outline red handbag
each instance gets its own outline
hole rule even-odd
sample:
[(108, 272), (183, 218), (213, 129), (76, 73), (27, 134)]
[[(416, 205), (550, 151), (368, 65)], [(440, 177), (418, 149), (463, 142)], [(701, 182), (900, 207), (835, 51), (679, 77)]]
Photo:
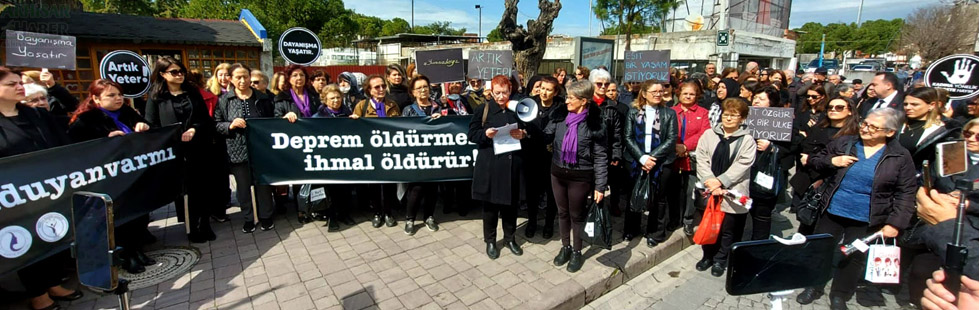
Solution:
[(721, 211), (721, 205), (722, 197), (713, 195), (710, 196), (705, 209), (702, 220), (698, 227), (698, 228), (693, 237), (693, 241), (695, 244), (702, 245), (713, 244), (717, 241), (721, 226), (724, 219), (725, 213)]

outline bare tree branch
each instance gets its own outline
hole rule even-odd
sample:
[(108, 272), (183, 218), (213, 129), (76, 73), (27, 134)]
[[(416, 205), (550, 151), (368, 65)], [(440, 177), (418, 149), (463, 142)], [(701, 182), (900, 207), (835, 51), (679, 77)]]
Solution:
[(506, 0), (504, 12), (498, 28), (503, 37), (512, 43), (512, 49), (515, 54), (515, 62), (518, 71), (528, 77), (535, 75), (546, 50), (548, 37), (553, 27), (553, 23), (561, 8), (560, 0), (551, 1), (547, 0), (539, 0), (539, 6), (540, 12), (536, 20), (528, 20), (526, 29), (517, 22), (518, 0)]

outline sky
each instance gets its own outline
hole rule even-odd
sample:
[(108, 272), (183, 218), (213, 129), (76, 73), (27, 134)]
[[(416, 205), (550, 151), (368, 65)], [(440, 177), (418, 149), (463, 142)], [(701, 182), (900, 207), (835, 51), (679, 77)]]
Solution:
[[(473, 1), (453, 0), (414, 0), (415, 18), (415, 25), (423, 25), (438, 21), (442, 22), (447, 21), (455, 28), (466, 28), (468, 32), (477, 33), (479, 29), (479, 11), (473, 7), (478, 4), (482, 6), (482, 35), (486, 36), (489, 31), (497, 26), (503, 11), (504, 0), (477, 0)], [(829, 23), (838, 22), (854, 22), (857, 17), (857, 8), (861, 0), (794, 0), (791, 8), (790, 27), (795, 28), (809, 22)], [(590, 36), (589, 0), (564, 0), (552, 34), (564, 34), (572, 36)], [(918, 8), (933, 5), (941, 0), (864, 0), (862, 20), (903, 18)], [(399, 17), (411, 22), (413, 0), (344, 0), (345, 6), (359, 13), (387, 19)], [(518, 3), (518, 21), (524, 25), (528, 19), (535, 19), (539, 13), (536, 0), (523, 0)], [(596, 35), (602, 30), (599, 21), (593, 18), (591, 35)], [(718, 0), (687, 0), (692, 4), (710, 3)]]

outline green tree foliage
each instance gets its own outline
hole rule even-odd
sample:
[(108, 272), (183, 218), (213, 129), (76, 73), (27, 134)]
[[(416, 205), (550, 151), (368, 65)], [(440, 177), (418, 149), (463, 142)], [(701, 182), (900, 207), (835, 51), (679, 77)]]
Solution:
[(846, 24), (842, 23), (834, 23), (825, 25), (813, 22), (807, 23), (795, 30), (800, 34), (797, 40), (797, 53), (819, 53), (822, 36), (826, 34), (826, 41), (825, 52), (859, 51), (864, 54), (880, 54), (896, 50), (898, 40), (904, 21), (900, 19), (886, 20), (879, 19), (866, 21), (859, 26), (853, 23)]
[(660, 29), (659, 25), (666, 19), (666, 15), (670, 10), (675, 9), (680, 5), (681, 0), (597, 0), (593, 8), (593, 14), (602, 21), (604, 25), (610, 25), (603, 30), (603, 34), (626, 34), (626, 48), (629, 49), (632, 34), (649, 33)]
[(495, 28), (490, 31), (490, 33), (486, 35), (486, 40), (490, 42), (497, 42), (504, 41), (505, 39), (498, 29), (496, 28)]
[(411, 29), (409, 22), (400, 18), (386, 20), (376, 17), (359, 14), (344, 7), (343, 0), (278, 0), (274, 1), (262, 0), (80, 0), (85, 11), (173, 18), (218, 19), (237, 19), (241, 9), (249, 9), (265, 27), (270, 38), (277, 39), (280, 34), (291, 27), (305, 27), (318, 34), (325, 47), (349, 46), (350, 42), (357, 39), (408, 33), (451, 35), (461, 35), (466, 32), (466, 28), (453, 28), (449, 22), (436, 22)]

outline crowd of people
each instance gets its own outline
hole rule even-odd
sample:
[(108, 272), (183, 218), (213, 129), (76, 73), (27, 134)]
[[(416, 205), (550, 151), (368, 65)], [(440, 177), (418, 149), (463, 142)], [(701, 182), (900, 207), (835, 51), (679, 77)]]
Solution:
[[(955, 213), (956, 179), (976, 181), (978, 160), (977, 98), (949, 103), (946, 92), (925, 86), (905, 87), (892, 72), (879, 72), (869, 84), (829, 74), (823, 68), (804, 74), (746, 64), (743, 70), (707, 65), (703, 73), (672, 69), (669, 81), (618, 81), (604, 68), (575, 67), (572, 74), (559, 67), (551, 75), (494, 77), (488, 82), (475, 78), (439, 86), (414, 70), (391, 64), (379, 76), (345, 71), (336, 77), (295, 64), (269, 76), (242, 64), (219, 64), (207, 75), (187, 69), (180, 60), (162, 56), (153, 66), (150, 91), (141, 105), (123, 98), (120, 84), (104, 79), (93, 81), (80, 103), (46, 73), (18, 72), (0, 66), (0, 158), (81, 141), (138, 133), (153, 128), (179, 123), (183, 153), (183, 191), (189, 199), (189, 242), (199, 243), (217, 240), (210, 223), (228, 221), (228, 206), (241, 206), (242, 233), (273, 230), (275, 217), (286, 205), (295, 205), (299, 223), (325, 221), (329, 231), (356, 224), (350, 213), (370, 209), (372, 227), (395, 227), (400, 217), (405, 234), (414, 235), (421, 226), (438, 231), (437, 201), (441, 201), (444, 214), (455, 211), (464, 217), (473, 206), (481, 207), (487, 256), (496, 260), (500, 255), (496, 226), (503, 225), (502, 245), (516, 256), (524, 254), (516, 235), (518, 213), (526, 208), (525, 238), (555, 236), (555, 220), (562, 245), (553, 262), (573, 273), (583, 267), (583, 229), (590, 205), (609, 209), (614, 216), (623, 216), (622, 241), (629, 242), (640, 236), (649, 248), (664, 243), (676, 229), (693, 237), (707, 200), (717, 200), (724, 215), (717, 242), (702, 245), (703, 256), (695, 268), (719, 277), (725, 273), (732, 245), (746, 236), (752, 240), (768, 239), (777, 205), (789, 205), (792, 213), (812, 202), (820, 209), (813, 221), (801, 221), (801, 234), (828, 233), (844, 245), (878, 231), (902, 246), (901, 274), (907, 274), (912, 301), (929, 300), (929, 307), (948, 299), (933, 284), (944, 279), (931, 273), (941, 268)], [(302, 118), (437, 118), (450, 115), (471, 116), (468, 137), (478, 150), (472, 180), (435, 183), (322, 185), (330, 198), (328, 205), (297, 199), (300, 188), (254, 185), (247, 149), (245, 127), (255, 118), (280, 118), (291, 124)], [(35, 309), (81, 296), (59, 286), (57, 268), (48, 268), (64, 257), (54, 256), (20, 270)], [(934, 162), (936, 143), (966, 139), (970, 169), (966, 175), (930, 179), (933, 188), (922, 187), (923, 162)], [(786, 107), (795, 111), (792, 141), (772, 141), (753, 137), (745, 123), (751, 107)], [(146, 229), (149, 218), (145, 216), (117, 228), (117, 242), (126, 247), (124, 269), (135, 274), (153, 262), (140, 248), (156, 240)], [(845, 309), (863, 273), (866, 256), (860, 253), (837, 259), (830, 295), (831, 309)], [(977, 287), (977, 195), (974, 188), (967, 213), (969, 256), (964, 287)], [(538, 104), (536, 119), (526, 122), (507, 106), (509, 101), (530, 97)], [(521, 141), (521, 151), (494, 154), (493, 137), (504, 134)], [(807, 288), (796, 300), (807, 305), (823, 295), (822, 287)], [(503, 133), (495, 128), (517, 123), (517, 128)], [(236, 196), (232, 197), (229, 175), (234, 176)], [(754, 202), (747, 206), (738, 196), (750, 196)], [(174, 199), (180, 209), (185, 200)]]

